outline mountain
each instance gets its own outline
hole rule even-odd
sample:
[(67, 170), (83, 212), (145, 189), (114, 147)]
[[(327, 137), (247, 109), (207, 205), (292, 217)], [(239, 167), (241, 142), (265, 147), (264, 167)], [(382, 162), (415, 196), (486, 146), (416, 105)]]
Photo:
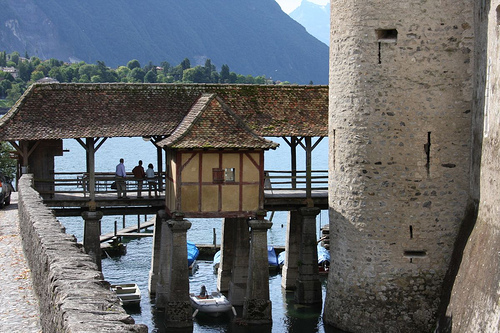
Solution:
[(298, 7), (289, 14), (292, 18), (306, 28), (307, 31), (325, 44), (329, 45), (330, 31), (330, 5), (329, 1), (326, 5), (319, 5), (306, 0), (302, 0), (300, 6)]
[(8, 52), (17, 51), (22, 55), (37, 56), (43, 59), (52, 58), (67, 61), (84, 61), (88, 63), (103, 61), (109, 66), (125, 65), (129, 60), (136, 59), (143, 65), (150, 61), (158, 65), (164, 60), (176, 66), (185, 58), (190, 59), (191, 65), (203, 65), (208, 57), (219, 69), (224, 64), (228, 65), (231, 71), (246, 75), (264, 75), (273, 79), (306, 85), (311, 81), (316, 84), (328, 84), (328, 47), (307, 33), (303, 27), (283, 12), (274, 0), (235, 0), (231, 1), (219, 0), (204, 1), (200, 0), (108, 0), (104, 1), (96, 0), (0, 0), (0, 49)]

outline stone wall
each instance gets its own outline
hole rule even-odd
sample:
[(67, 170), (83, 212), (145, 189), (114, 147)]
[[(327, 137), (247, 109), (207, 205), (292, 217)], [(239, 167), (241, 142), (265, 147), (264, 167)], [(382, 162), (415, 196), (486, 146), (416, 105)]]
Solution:
[(475, 89), (473, 136), (472, 186), (474, 197), (479, 206), (476, 224), (468, 240), (454, 284), (446, 314), (439, 326), (438, 332), (500, 332), (500, 249), (500, 176), (500, 102), (498, 90), (500, 83), (500, 64), (498, 58), (500, 51), (500, 0), (491, 1), (475, 1), (476, 36)]
[(474, 208), (471, 204), (469, 179), (472, 96), (473, 50), (473, 0), (446, 0), (438, 1), (337, 0), (331, 7), (330, 85), (329, 103), (330, 173), (329, 195), (330, 213), (330, 248), (332, 260), (329, 276), (324, 318), (327, 323), (351, 332), (430, 332), (435, 326), (442, 288), (460, 226)]
[(74, 237), (66, 234), (63, 227), (48, 208), (44, 206), (39, 194), (31, 186), (33, 179), (32, 175), (24, 175), (20, 180), (18, 188), (19, 194), (19, 217), (24, 250), (32, 273), (34, 288), (39, 299), (41, 322), (43, 332), (148, 332), (147, 327), (143, 325), (136, 325), (131, 317), (122, 308), (117, 297), (109, 289), (109, 283), (104, 280), (102, 273), (98, 271), (96, 266), (77, 244)]

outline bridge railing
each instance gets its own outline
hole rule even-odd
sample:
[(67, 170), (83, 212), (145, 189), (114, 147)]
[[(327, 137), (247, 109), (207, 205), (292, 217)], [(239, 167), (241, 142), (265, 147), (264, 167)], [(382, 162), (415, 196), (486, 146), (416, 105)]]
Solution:
[[(308, 182), (307, 171), (287, 171), (267, 170), (263, 173), (265, 174), (264, 190), (306, 190)], [(312, 170), (310, 179), (311, 189), (316, 190), (328, 190), (328, 170)]]
[[(76, 172), (56, 172), (53, 179), (34, 179), (36, 187), (40, 194), (51, 195), (62, 193), (83, 193), (84, 196), (87, 196), (89, 192), (89, 177), (88, 173)], [(104, 172), (95, 172), (95, 193), (111, 193), (116, 192), (116, 188), (112, 188), (112, 184), (117, 180), (114, 173)], [(125, 180), (127, 191), (132, 191), (137, 190), (138, 180), (134, 178), (133, 173), (127, 173), (127, 177)], [(163, 185), (165, 182), (165, 174), (159, 175), (155, 172), (157, 184), (159, 179), (161, 179)], [(143, 190), (148, 188), (147, 179), (143, 179)]]

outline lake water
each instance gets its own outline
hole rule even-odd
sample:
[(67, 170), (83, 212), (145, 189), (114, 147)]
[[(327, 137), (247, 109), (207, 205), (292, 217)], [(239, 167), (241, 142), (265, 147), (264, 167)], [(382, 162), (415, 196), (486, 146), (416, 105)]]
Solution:
[[(138, 284), (142, 293), (141, 310), (130, 313), (137, 323), (147, 324), (150, 332), (165, 332), (161, 317), (155, 313), (154, 301), (150, 300), (147, 286), (151, 260), (152, 238), (133, 239), (127, 242), (127, 254), (117, 258), (102, 258), (102, 268), (105, 279), (112, 283), (123, 283), (134, 282)], [(272, 311), (273, 325), (268, 327), (259, 327), (259, 332), (340, 332), (324, 326), (321, 319), (322, 307), (310, 307), (293, 304), (293, 293), (285, 292), (281, 287), (281, 274), (270, 275), (270, 296), (272, 303)], [(124, 158), (126, 170), (130, 172), (140, 158), (146, 165), (153, 163), (154, 169), (158, 170), (156, 163), (156, 149), (151, 142), (144, 141), (140, 138), (113, 138), (107, 140), (96, 153), (96, 172), (113, 172), (120, 158)], [(64, 140), (65, 155), (55, 159), (55, 172), (82, 172), (85, 168), (85, 150), (74, 140)], [(193, 223), (187, 234), (188, 240), (200, 244), (211, 244), (213, 240), (213, 231), (215, 227), (218, 243), (220, 243), (222, 219), (189, 219)], [(231, 324), (229, 318), (209, 319), (198, 316), (194, 322), (193, 332), (252, 332), (254, 328)], [(281, 144), (277, 150), (265, 152), (265, 170), (290, 170), (289, 147), (281, 138), (268, 138)], [(213, 272), (212, 263), (207, 261), (198, 261), (199, 269), (190, 279), (190, 292), (198, 292), (202, 284), (210, 291), (216, 290), (217, 277)], [(286, 238), (287, 212), (276, 212), (272, 218), (273, 226), (268, 232), (268, 245), (284, 246)], [(328, 143), (325, 138), (313, 152), (313, 170), (328, 170)], [(58, 219), (65, 225), (68, 234), (74, 234), (80, 242), (83, 237), (83, 221), (81, 217), (62, 217)], [(102, 233), (113, 231), (115, 221), (122, 225), (123, 216), (104, 216), (102, 222)], [(328, 223), (328, 212), (323, 210), (317, 219), (318, 239), (320, 235), (320, 227)], [(305, 170), (304, 154), (302, 149), (298, 150), (297, 166), (298, 170)], [(126, 216), (125, 222), (127, 226), (137, 225), (138, 216)], [(326, 290), (326, 279), (323, 279), (323, 300)], [(140, 220), (145, 220), (153, 216), (141, 216)]]

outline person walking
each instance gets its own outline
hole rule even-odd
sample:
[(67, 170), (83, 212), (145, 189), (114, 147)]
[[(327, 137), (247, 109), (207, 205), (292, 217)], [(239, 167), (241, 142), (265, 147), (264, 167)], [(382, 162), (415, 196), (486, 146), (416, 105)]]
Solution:
[(138, 160), (138, 165), (133, 168), (132, 173), (133, 173), (134, 177), (137, 181), (137, 198), (142, 198), (142, 193), (143, 181), (146, 176), (144, 169), (142, 165), (143, 164), (142, 160)]
[(124, 164), (124, 160), (122, 157), (119, 164), (116, 167), (115, 178), (116, 176), (117, 194), (119, 199), (122, 198), (126, 199), (128, 198), (126, 194), (126, 180), (125, 182), (126, 177), (126, 173)]
[(151, 164), (148, 164), (148, 168), (146, 171), (146, 177), (148, 180), (148, 186), (149, 198), (152, 198), (151, 191), (153, 189), (154, 189), (155, 197), (158, 197), (157, 190), (157, 186), (156, 177), (153, 168), (153, 164), (149, 163)]

